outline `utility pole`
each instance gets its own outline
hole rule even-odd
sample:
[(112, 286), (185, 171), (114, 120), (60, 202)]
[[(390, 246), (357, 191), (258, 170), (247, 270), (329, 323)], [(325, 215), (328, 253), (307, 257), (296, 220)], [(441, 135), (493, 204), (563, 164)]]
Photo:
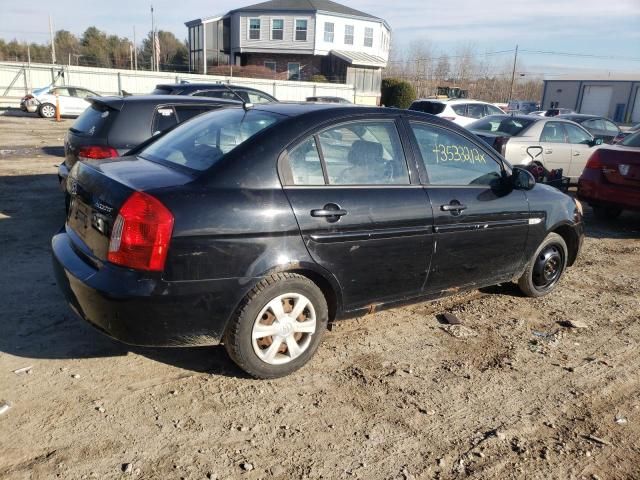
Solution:
[(51, 15), (49, 15), (49, 26), (50, 34), (51, 48), (51, 52), (52, 64), (56, 63), (55, 42), (54, 43), (53, 27)]
[(516, 45), (515, 51), (513, 68), (511, 81), (510, 92), (508, 101), (509, 103), (512, 99), (514, 86), (515, 79), (515, 75), (517, 62), (518, 52), (518, 45)]
[(151, 34), (152, 51), (151, 70), (155, 71), (156, 52), (155, 47), (155, 33), (154, 14), (154, 10), (152, 4), (151, 7), (151, 23), (152, 27)]
[(134, 25), (133, 30), (133, 35), (134, 55), (134, 66), (135, 70), (138, 70), (138, 64), (137, 49), (136, 34), (136, 30)]
[(133, 58), (133, 47), (132, 43), (129, 44), (130, 52), (130, 68), (132, 71), (134, 67)]

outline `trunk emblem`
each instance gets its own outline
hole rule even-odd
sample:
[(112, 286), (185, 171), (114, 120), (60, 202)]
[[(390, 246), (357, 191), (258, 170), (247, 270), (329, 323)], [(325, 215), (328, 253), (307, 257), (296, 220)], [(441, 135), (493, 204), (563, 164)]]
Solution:
[(628, 175), (628, 174), (630, 170), (630, 165), (626, 164), (620, 164), (618, 167), (618, 169), (621, 175), (625, 176)]
[(105, 204), (98, 200), (93, 204), (94, 208), (104, 213), (110, 213), (113, 211), (113, 207), (110, 206)]

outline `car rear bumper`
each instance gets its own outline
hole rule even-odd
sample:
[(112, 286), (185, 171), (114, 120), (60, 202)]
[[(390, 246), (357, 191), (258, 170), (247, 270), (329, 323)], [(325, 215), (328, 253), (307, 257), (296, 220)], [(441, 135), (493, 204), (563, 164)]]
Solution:
[(115, 339), (127, 344), (145, 346), (173, 346), (214, 345), (220, 342), (228, 320), (235, 311), (244, 293), (250, 286), (244, 287), (238, 279), (229, 279), (194, 282), (166, 282), (158, 278), (154, 279), (135, 271), (114, 266), (106, 263), (96, 267), (74, 246), (68, 233), (63, 229), (52, 238), (53, 264), (57, 282), (70, 306), (79, 316), (104, 333)]
[(603, 182), (600, 172), (595, 171), (585, 170), (578, 183), (577, 195), (579, 199), (593, 206), (599, 206), (612, 207), (631, 210), (640, 210), (640, 188), (630, 187)]

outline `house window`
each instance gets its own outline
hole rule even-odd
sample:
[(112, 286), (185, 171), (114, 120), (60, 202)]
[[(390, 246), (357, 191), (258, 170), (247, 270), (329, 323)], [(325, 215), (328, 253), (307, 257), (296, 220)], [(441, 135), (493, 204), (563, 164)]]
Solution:
[(261, 19), (257, 18), (252, 18), (250, 19), (249, 20), (249, 39), (254, 40), (260, 40)]
[(367, 27), (365, 29), (364, 46), (367, 47), (372, 47), (373, 45), (373, 28)]
[(304, 19), (300, 19), (296, 20), (296, 25), (295, 40), (298, 41), (306, 41), (307, 39), (307, 25), (308, 21)]
[(333, 43), (334, 39), (334, 23), (330, 22), (325, 22), (324, 25), (324, 41), (328, 43)]
[(274, 72), (276, 72), (276, 62), (274, 61), (265, 61), (264, 63), (264, 67)]
[(271, 38), (273, 40), (283, 40), (284, 23), (284, 19), (273, 19), (272, 21)]
[(354, 26), (352, 25), (346, 25), (345, 28), (345, 32), (344, 43), (347, 45), (353, 45), (354, 43)]
[(300, 80), (300, 64), (298, 63), (288, 63), (288, 80)]

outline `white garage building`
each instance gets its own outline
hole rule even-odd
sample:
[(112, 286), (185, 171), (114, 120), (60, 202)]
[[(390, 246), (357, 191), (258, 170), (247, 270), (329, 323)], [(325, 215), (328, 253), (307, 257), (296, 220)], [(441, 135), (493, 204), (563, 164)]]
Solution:
[(550, 80), (545, 80), (542, 102), (542, 109), (557, 108), (570, 108), (580, 113), (591, 114), (607, 117), (619, 123), (640, 123), (640, 75), (620, 75), (614, 77), (585, 79), (576, 77)]

